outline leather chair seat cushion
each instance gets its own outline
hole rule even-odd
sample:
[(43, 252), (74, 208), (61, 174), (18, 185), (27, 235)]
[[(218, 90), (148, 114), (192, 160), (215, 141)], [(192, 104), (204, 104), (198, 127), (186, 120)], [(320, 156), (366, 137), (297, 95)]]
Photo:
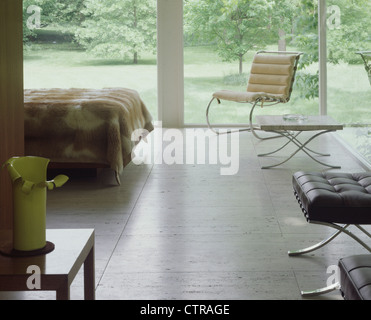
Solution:
[(224, 100), (242, 103), (249, 103), (254, 102), (259, 98), (260, 98), (264, 101), (271, 101), (269, 100), (278, 101), (285, 101), (286, 97), (285, 95), (281, 94), (271, 94), (263, 92), (240, 92), (229, 90), (221, 90), (213, 93), (213, 97), (218, 99), (220, 100)]
[(341, 292), (345, 300), (371, 300), (371, 254), (366, 254), (364, 255), (357, 255), (344, 258), (340, 259), (338, 265), (339, 267), (340, 277)]
[(296, 60), (298, 56), (295, 54), (263, 54), (257, 53), (254, 57), (251, 68), (248, 84), (245, 92), (238, 92), (230, 90), (221, 90), (213, 93), (213, 97), (221, 100), (225, 100), (237, 102), (255, 102), (259, 97), (263, 101), (275, 101), (286, 102), (289, 100), (294, 80)]
[(333, 223), (356, 224), (371, 224), (371, 172), (352, 173), (322, 172), (298, 172), (294, 174), (292, 179), (293, 187), (299, 203), (308, 221), (315, 221)]
[(296, 55), (284, 54), (286, 55), (268, 55), (256, 54), (253, 59), (247, 90), (249, 92), (264, 92), (272, 94), (280, 94), (287, 98), (290, 94), (290, 92), (294, 75), (294, 71)]

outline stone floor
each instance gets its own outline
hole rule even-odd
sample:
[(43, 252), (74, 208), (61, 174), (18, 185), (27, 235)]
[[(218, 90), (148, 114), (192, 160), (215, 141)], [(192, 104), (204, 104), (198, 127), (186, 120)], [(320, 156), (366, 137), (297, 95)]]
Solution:
[[(74, 177), (62, 188), (48, 192), (47, 219), (48, 228), (59, 229), (82, 228), (94, 228), (96, 236), (96, 299), (127, 300), (198, 299), (217, 300), (302, 300), (300, 290), (312, 290), (326, 285), (340, 257), (365, 252), (358, 244), (342, 235), (324, 248), (301, 257), (289, 257), (286, 251), (306, 247), (319, 241), (334, 232), (322, 226), (308, 224), (303, 217), (292, 191), (291, 176), (296, 171), (317, 171), (328, 170), (322, 165), (318, 164), (301, 152), (281, 166), (270, 169), (261, 169), (261, 165), (267, 165), (283, 159), (290, 151), (285, 149), (275, 156), (260, 158), (257, 154), (271, 150), (283, 140), (260, 141), (247, 132), (222, 137), (214, 135), (204, 146), (195, 147), (186, 130), (182, 130), (184, 141), (165, 142), (162, 149), (158, 148), (151, 164), (128, 164), (121, 176), (121, 186), (116, 185), (113, 172), (109, 169), (101, 170), (96, 177)], [(342, 165), (337, 171), (354, 172), (365, 170), (339, 143), (330, 133), (310, 142), (312, 148), (331, 153), (331, 157), (324, 157), (320, 160)], [(6, 293), (2, 292), (0, 299), (55, 299), (54, 292), (34, 292)], [(209, 151), (216, 147), (221, 152), (224, 141), (228, 142), (227, 152), (230, 156), (230, 165), (238, 166), (238, 171), (231, 175), (221, 175), (221, 168), (228, 168), (225, 153), (208, 156)], [(71, 299), (83, 299), (82, 270), (71, 285)], [(189, 157), (185, 164), (169, 165), (167, 160), (182, 150), (184, 158)], [(342, 299), (339, 290), (313, 299)], [(191, 155), (200, 162), (203, 151), (206, 155), (205, 164), (190, 163)]]

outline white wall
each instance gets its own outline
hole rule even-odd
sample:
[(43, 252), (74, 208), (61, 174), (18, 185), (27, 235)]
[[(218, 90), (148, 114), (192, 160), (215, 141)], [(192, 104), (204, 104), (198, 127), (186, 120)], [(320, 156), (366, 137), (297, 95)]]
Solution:
[(157, 0), (157, 11), (158, 17), (157, 21), (158, 43), (158, 106), (159, 118), (164, 128), (178, 128), (183, 126), (184, 122), (184, 71), (183, 48), (183, 0)]

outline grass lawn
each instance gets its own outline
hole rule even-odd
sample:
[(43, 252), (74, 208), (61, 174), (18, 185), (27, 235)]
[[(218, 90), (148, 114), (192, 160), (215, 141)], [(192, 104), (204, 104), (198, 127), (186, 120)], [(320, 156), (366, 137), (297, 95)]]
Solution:
[[(75, 46), (67, 43), (51, 43), (35, 44), (24, 52), (24, 88), (68, 88), (73, 87), (84, 88), (125, 87), (137, 90), (154, 118), (157, 119), (157, 73), (156, 56), (149, 54), (140, 59), (138, 65), (133, 65), (122, 61), (99, 59), (93, 58)], [(185, 119), (186, 123), (206, 124), (205, 115), (205, 110), (213, 92), (222, 89), (245, 90), (246, 84), (241, 80), (246, 80), (254, 52), (247, 54), (245, 60), (243, 77), (238, 76), (238, 62), (231, 63), (223, 62), (210, 47), (186, 47), (184, 51), (184, 61)], [(371, 124), (371, 89), (363, 64), (357, 65), (338, 64), (328, 66), (328, 113), (341, 123), (348, 124)], [(310, 100), (301, 99), (299, 92), (294, 90), (290, 103), (257, 110), (256, 114), (271, 114), (300, 113), (310, 115), (319, 113), (318, 99)], [(221, 106), (214, 104), (210, 117), (211, 123), (247, 123), (250, 110), (250, 106), (222, 102)], [(361, 143), (362, 152), (370, 154), (370, 138), (366, 129), (357, 139), (353, 134), (346, 133), (346, 139), (353, 144)]]
[(45, 44), (33, 45), (31, 49), (26, 50), (24, 56), (24, 88), (93, 88), (116, 87), (124, 87), (133, 89), (138, 91), (154, 118), (157, 118), (157, 74), (156, 57), (149, 55), (143, 58), (138, 65), (134, 65), (115, 60), (96, 59), (91, 57), (84, 52), (71, 45), (58, 44)]
[[(241, 91), (245, 91), (248, 75), (253, 57), (255, 52), (248, 53), (245, 58), (244, 71), (242, 76), (238, 76), (238, 62), (230, 63), (222, 62), (218, 56), (214, 53), (210, 47), (189, 47), (185, 49), (185, 123), (205, 123), (205, 111), (213, 92), (223, 89)], [(251, 105), (233, 103), (223, 101), (221, 105), (213, 104), (210, 114), (210, 121), (213, 123), (248, 123)], [(287, 104), (259, 110), (258, 114), (266, 114), (273, 113), (278, 114), (293, 113), (318, 114), (318, 100), (308, 100), (300, 99), (297, 92), (293, 93), (291, 101)]]
[[(230, 63), (222, 62), (215, 52), (209, 47), (186, 47), (185, 52), (185, 121), (189, 123), (203, 123), (205, 118), (205, 110), (213, 92), (222, 89), (237, 90), (242, 91), (246, 90), (246, 84), (234, 84), (230, 80), (238, 71), (238, 62)], [(344, 63), (337, 65), (328, 65), (328, 113), (340, 122), (345, 124), (354, 123), (371, 124), (371, 88), (363, 64), (353, 66)], [(301, 98), (299, 92), (294, 89), (290, 102), (286, 104), (258, 110), (259, 114), (270, 114), (301, 113), (309, 115), (319, 114), (319, 104), (318, 99), (308, 100)], [(221, 105), (212, 107), (210, 118), (213, 123), (247, 123), (251, 107), (244, 105), (236, 105), (236, 103), (227, 103), (223, 101)], [(250, 52), (245, 58), (244, 71), (248, 74), (254, 52)], [(313, 66), (309, 72), (316, 72)]]

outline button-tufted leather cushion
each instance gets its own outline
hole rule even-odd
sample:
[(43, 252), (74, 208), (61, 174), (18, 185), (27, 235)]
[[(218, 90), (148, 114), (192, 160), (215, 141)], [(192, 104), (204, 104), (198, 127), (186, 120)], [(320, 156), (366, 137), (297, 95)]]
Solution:
[(316, 221), (334, 223), (357, 224), (371, 224), (371, 172), (354, 173), (318, 172), (313, 173), (303, 172), (298, 172), (293, 175), (293, 187), (298, 201), (308, 221)]
[(349, 300), (371, 300), (371, 253), (366, 255), (357, 255), (344, 258), (339, 260), (340, 281), (341, 289), (340, 289), (344, 299)]

